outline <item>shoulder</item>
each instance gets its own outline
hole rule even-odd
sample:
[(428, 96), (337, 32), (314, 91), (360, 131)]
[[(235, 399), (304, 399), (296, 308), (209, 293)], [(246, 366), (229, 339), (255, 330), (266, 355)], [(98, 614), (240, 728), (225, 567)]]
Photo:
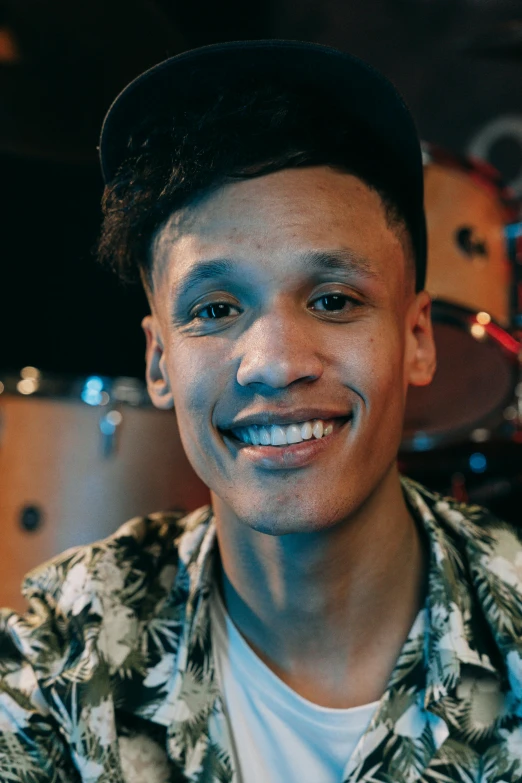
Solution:
[[(459, 562), (461, 566), (458, 570), (467, 583), (489, 625), (496, 643), (506, 657), (511, 653), (511, 660), (517, 657), (516, 666), (522, 653), (522, 523), (518, 526), (499, 519), (488, 509), (474, 505), (463, 504), (451, 498), (442, 496), (408, 480), (409, 490), (414, 489), (420, 504), (424, 504), (435, 523), (442, 533), (454, 560)], [(522, 695), (522, 660), (520, 660), (520, 692)]]
[[(26, 762), (25, 744), (29, 743), (34, 758), (45, 759), (51, 766), (60, 754), (50, 746), (59, 742), (53, 718), (68, 727), (73, 712), (71, 683), (82, 682), (83, 691), (94, 688), (99, 699), (106, 672), (115, 679), (103, 687), (113, 689), (121, 672), (142, 681), (147, 671), (164, 655), (166, 640), (175, 648), (181, 624), (188, 580), (180, 572), (185, 572), (183, 557), (197, 557), (198, 546), (204, 539), (212, 518), (208, 505), (188, 515), (181, 513), (160, 513), (131, 520), (106, 539), (67, 551), (30, 572), (24, 581), (23, 592), (28, 602), (27, 613), (19, 614), (7, 609), (0, 610), (0, 736), (11, 736), (14, 751)], [(3, 769), (0, 758), (0, 778)]]
[(490, 574), (492, 579), (497, 579), (512, 589), (515, 594), (522, 596), (522, 518), (520, 527), (498, 518), (488, 509), (475, 505), (460, 503), (451, 498), (434, 495), (432, 508), (437, 520), (443, 524), (450, 535), (461, 542), (462, 548), (466, 553), (472, 574)]
[(431, 518), (444, 533), (462, 547), (472, 562), (498, 571), (501, 577), (512, 583), (513, 587), (522, 592), (522, 513), (519, 525), (515, 525), (497, 518), (493, 513), (484, 507), (459, 502), (453, 498), (441, 495), (409, 479), (403, 478), (402, 482), (409, 499), (426, 522)]
[(210, 517), (210, 507), (206, 506), (187, 515), (182, 512), (159, 512), (143, 517), (137, 517), (125, 523), (111, 536), (88, 545), (70, 549), (33, 570), (25, 578), (21, 591), (29, 601), (41, 599), (62, 619), (79, 616), (91, 601), (109, 601), (113, 603), (135, 604), (141, 600), (145, 600), (151, 590), (158, 590), (158, 599), (170, 589), (178, 568), (180, 546), (193, 529), (204, 528)]
[(137, 640), (137, 630), (144, 627), (148, 619), (158, 613), (173, 588), (179, 570), (181, 550), (187, 548), (186, 540), (199, 539), (198, 531), (207, 529), (211, 516), (210, 507), (205, 506), (187, 515), (182, 512), (160, 512), (128, 521), (109, 537), (91, 544), (70, 549), (31, 571), (24, 579), (22, 592), (28, 603), (29, 610), (21, 616), (4, 608), (0, 613), (0, 657), (25, 660), (44, 676), (56, 671), (67, 657), (67, 650), (84, 648), (87, 640), (103, 625), (115, 639), (129, 633)]

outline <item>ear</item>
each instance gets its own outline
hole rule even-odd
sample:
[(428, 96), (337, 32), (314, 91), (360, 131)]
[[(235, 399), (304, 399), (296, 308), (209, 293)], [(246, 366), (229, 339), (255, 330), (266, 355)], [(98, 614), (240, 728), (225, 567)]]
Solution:
[(431, 298), (425, 290), (416, 295), (408, 309), (406, 325), (405, 379), (405, 388), (409, 385), (418, 386), (428, 385), (432, 381), (436, 368), (436, 354), (431, 317)]
[(166, 357), (158, 323), (155, 315), (148, 315), (143, 319), (141, 324), (146, 338), (146, 379), (148, 392), (155, 407), (166, 410), (175, 407), (166, 368)]

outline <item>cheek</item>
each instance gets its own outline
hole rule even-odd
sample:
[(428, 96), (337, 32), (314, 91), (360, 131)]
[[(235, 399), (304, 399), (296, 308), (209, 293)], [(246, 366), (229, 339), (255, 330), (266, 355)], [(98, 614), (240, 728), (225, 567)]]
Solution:
[(215, 386), (215, 381), (209, 374), (199, 369), (195, 363), (188, 363), (184, 366), (177, 362), (169, 374), (172, 379), (172, 385), (175, 407), (180, 427), (187, 428), (193, 431), (200, 431), (204, 421), (212, 414), (208, 407), (212, 402), (211, 396), (212, 390)]
[(402, 336), (397, 324), (390, 319), (390, 322), (377, 329), (373, 330), (370, 334), (362, 332), (356, 341), (349, 346), (344, 348), (345, 364), (362, 394), (374, 405), (380, 400), (384, 403), (398, 393), (402, 396), (403, 382), (404, 349)]
[(208, 456), (211, 451), (210, 445), (211, 431), (209, 424), (212, 414), (213, 401), (209, 394), (209, 384), (204, 376), (197, 372), (187, 372), (180, 374), (178, 367), (177, 380), (174, 386), (174, 401), (179, 433), (182, 445), (188, 460), (196, 474), (206, 484), (208, 480), (206, 465), (208, 461)]
[(168, 366), (180, 436), (189, 461), (196, 468), (208, 461), (213, 433), (212, 424), (216, 405), (226, 392), (227, 388), (223, 361), (217, 362), (215, 353), (208, 356), (195, 350), (194, 345), (182, 344), (171, 351)]

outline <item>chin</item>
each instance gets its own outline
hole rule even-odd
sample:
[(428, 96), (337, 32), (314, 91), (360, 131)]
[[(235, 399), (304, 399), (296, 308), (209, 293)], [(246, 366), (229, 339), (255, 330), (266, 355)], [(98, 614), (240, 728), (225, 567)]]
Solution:
[[(337, 503), (334, 509), (325, 509), (324, 504), (320, 503), (317, 508), (313, 507), (302, 508), (297, 502), (294, 505), (283, 510), (279, 507), (275, 507), (273, 511), (265, 509), (261, 514), (252, 509), (234, 509), (236, 515), (242, 524), (257, 532), (272, 536), (278, 536), (307, 533), (318, 533), (333, 527), (352, 513), (348, 503), (346, 509), (343, 504)], [(343, 505), (342, 511), (338, 506)]]

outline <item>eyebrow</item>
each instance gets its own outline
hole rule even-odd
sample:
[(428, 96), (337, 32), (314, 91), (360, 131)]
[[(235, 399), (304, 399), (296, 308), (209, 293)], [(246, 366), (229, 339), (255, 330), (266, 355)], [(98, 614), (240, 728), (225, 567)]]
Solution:
[[(349, 249), (335, 249), (326, 251), (307, 251), (300, 256), (300, 262), (303, 270), (309, 273), (319, 273), (323, 271), (342, 271), (349, 274), (354, 274), (369, 279), (374, 279), (378, 277), (373, 265), (367, 258)], [(180, 282), (175, 285), (173, 292), (177, 298), (181, 299), (188, 295), (191, 290), (206, 281), (235, 276), (237, 269), (238, 263), (226, 258), (221, 258), (202, 261), (194, 266)]]

